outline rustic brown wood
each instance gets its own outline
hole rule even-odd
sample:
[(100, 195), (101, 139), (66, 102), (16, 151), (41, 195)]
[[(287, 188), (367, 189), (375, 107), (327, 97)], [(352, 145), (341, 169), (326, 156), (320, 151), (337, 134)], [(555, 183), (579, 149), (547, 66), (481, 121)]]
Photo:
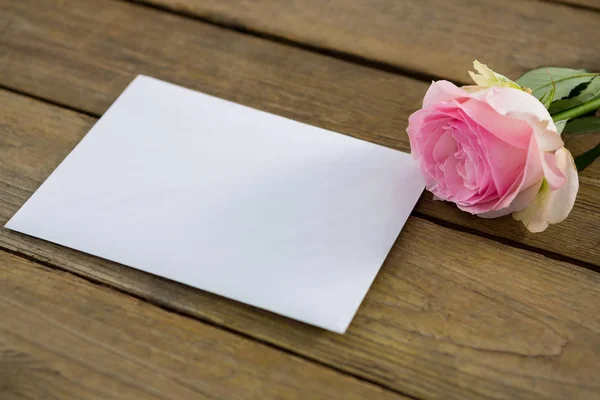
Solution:
[[(392, 389), (420, 398), (467, 399), (496, 398), (594, 399), (600, 397), (596, 368), (600, 361), (600, 275), (592, 271), (559, 262), (473, 235), (454, 231), (411, 216), (346, 335), (337, 335), (126, 267), (4, 229), (0, 229), (0, 246), (101, 282), (168, 308), (245, 334), (304, 356), (366, 378)], [(0, 90), (0, 226), (8, 220), (95, 122), (93, 118)]]
[[(188, 19), (125, 3), (100, 1), (22, 0), (18, 2), (0, 1), (0, 48), (2, 71), (0, 84), (98, 115), (102, 114), (137, 73), (144, 73), (277, 114), (405, 151), (410, 149), (405, 131), (408, 115), (418, 108), (427, 87), (426, 83), (217, 28)], [(583, 261), (600, 265), (600, 215), (597, 203), (600, 178), (600, 162), (596, 162), (582, 174), (581, 192), (575, 209), (567, 220), (541, 234), (531, 234), (509, 217), (502, 220), (485, 221), (458, 211), (451, 205), (432, 201), (427, 193), (417, 207), (419, 211), (436, 218)]]
[[(466, 72), (475, 57), (503, 74), (516, 78), (528, 70), (546, 65), (556, 65), (590, 69), (600, 71), (600, 53), (592, 38), (597, 38), (600, 14), (560, 4), (517, 0), (422, 0), (416, 1), (380, 0), (358, 1), (334, 0), (295, 0), (283, 2), (276, 0), (239, 1), (235, 0), (208, 1), (204, 0), (136, 0), (228, 25), (237, 26), (321, 48), (342, 52), (393, 65), (401, 68), (463, 82), (469, 79)], [(576, 1), (599, 4), (598, 0), (574, 0)]]
[(105, 287), (99, 286), (65, 272), (50, 269), (0, 251), (0, 398), (5, 400), (22, 399), (224, 399), (347, 399), (408, 399), (397, 394), (239, 336), (157, 307)]
[(554, 2), (566, 4), (578, 6), (587, 7), (591, 9), (595, 9), (600, 10), (600, 1), (598, 0), (544, 0)]

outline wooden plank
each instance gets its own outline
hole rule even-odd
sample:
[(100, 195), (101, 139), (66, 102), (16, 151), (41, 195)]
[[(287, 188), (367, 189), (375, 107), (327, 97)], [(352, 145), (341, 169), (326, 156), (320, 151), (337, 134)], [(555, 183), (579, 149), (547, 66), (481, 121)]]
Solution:
[[(459, 82), (471, 81), (466, 73), (475, 57), (499, 72), (514, 78), (531, 69), (546, 65), (555, 65), (590, 69), (600, 72), (600, 54), (590, 38), (597, 37), (600, 14), (555, 3), (514, 0), (452, 0), (421, 0), (417, 1), (379, 0), (362, 1), (330, 0), (294, 0), (283, 3), (278, 0), (237, 1), (233, 0), (212, 1), (200, 0), (134, 0), (228, 25), (275, 36), (316, 47), (345, 53), (388, 64), (404, 69), (446, 78)], [(598, 0), (570, 0), (582, 2), (599, 4)]]
[[(137, 73), (144, 73), (270, 112), (405, 151), (410, 149), (405, 131), (408, 115), (418, 108), (427, 87), (426, 83), (220, 29), (191, 20), (124, 3), (99, 1), (51, 0), (45, 1), (23, 0), (18, 2), (0, 1), (0, 46), (2, 71), (0, 84), (98, 115), (102, 114)], [(575, 208), (568, 220), (540, 234), (531, 234), (509, 217), (502, 220), (485, 221), (456, 210), (453, 205), (433, 202), (430, 194), (425, 194), (418, 206), (419, 211), (436, 218), (600, 266), (600, 216), (598, 202), (600, 179), (600, 161), (585, 170), (581, 180), (581, 192)], [(584, 236), (578, 234), (582, 231), (590, 233)]]
[(96, 285), (67, 273), (51, 269), (0, 251), (0, 398), (5, 399), (210, 399), (351, 399), (403, 399), (407, 398), (250, 340), (160, 308), (105, 287)]
[[(600, 360), (600, 274), (482, 238), (444, 228), (411, 216), (346, 335), (337, 335), (126, 267), (0, 228), (0, 247), (58, 266), (149, 300), (154, 303), (217, 324), (368, 379), (395, 390), (421, 398), (465, 399), (498, 398), (518, 399), (535, 398), (561, 399), (570, 398), (591, 399), (600, 397), (600, 387), (595, 372)], [(88, 130), (95, 119), (25, 97), (0, 91), (0, 225), (5, 223)]]
[(577, 6), (586, 7), (591, 9), (595, 9), (600, 10), (600, 1), (596, 0), (544, 0), (546, 1), (550, 1), (560, 3), (568, 4)]

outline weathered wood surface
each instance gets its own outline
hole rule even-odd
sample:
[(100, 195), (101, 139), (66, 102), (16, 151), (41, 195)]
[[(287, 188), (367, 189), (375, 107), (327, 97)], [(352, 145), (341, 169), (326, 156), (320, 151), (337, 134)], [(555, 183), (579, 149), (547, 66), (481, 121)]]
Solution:
[[(164, 307), (253, 337), (311, 359), (368, 379), (388, 388), (419, 398), (461, 399), (502, 398), (594, 399), (600, 397), (596, 368), (600, 361), (600, 274), (472, 235), (441, 227), (412, 216), (369, 292), (347, 334), (337, 335), (126, 267), (4, 229), (0, 230), (0, 247), (57, 266), (148, 300)], [(94, 122), (94, 118), (0, 90), (0, 226), (5, 223), (84, 135)]]
[(599, 10), (600, 10), (600, 1), (598, 0), (546, 0), (544, 1), (549, 1), (566, 4), (585, 7), (590, 9)]
[[(405, 128), (409, 114), (418, 108), (427, 87), (426, 83), (222, 29), (185, 18), (127, 3), (97, 0), (82, 2), (74, 0), (24, 0), (17, 2), (2, 0), (0, 8), (0, 52), (2, 70), (0, 84), (8, 87), (100, 116), (136, 74), (143, 73), (277, 114), (405, 151), (409, 149)], [(453, 205), (433, 202), (429, 194), (424, 195), (417, 208), (419, 212), (447, 222), (600, 266), (600, 162), (596, 162), (582, 174), (580, 194), (575, 209), (567, 220), (541, 234), (531, 234), (509, 217), (500, 220), (486, 221), (458, 211)], [(599, 140), (598, 136), (590, 135), (577, 150), (582, 152)]]
[(403, 399), (407, 398), (250, 340), (160, 308), (105, 287), (99, 286), (65, 272), (57, 271), (0, 251), (0, 398), (4, 400), (25, 399), (137, 399), (258, 399), (376, 399)]
[[(335, 0), (295, 0), (283, 2), (278, 0), (218, 1), (196, 0), (135, 0), (220, 23), (279, 37), (315, 47), (353, 55), (388, 64), (420, 74), (427, 74), (462, 82), (469, 80), (465, 72), (475, 57), (503, 74), (516, 78), (525, 71), (545, 65), (556, 65), (590, 69), (600, 71), (600, 54), (598, 45), (592, 38), (597, 38), (600, 14), (552, 2), (513, 0), (418, 0), (369, 0), (357, 1)], [(568, 0), (574, 2), (599, 6), (599, 0)]]
[[(108, 398), (116, 392), (134, 398), (353, 398), (393, 398), (400, 392), (419, 398), (461, 399), (600, 398), (600, 386), (594, 373), (600, 363), (600, 276), (593, 271), (411, 217), (346, 335), (337, 335), (126, 267), (0, 228), (0, 247), (55, 267), (51, 269), (0, 252), (0, 399), (8, 387), (28, 398)], [(418, 108), (427, 83), (235, 32), (146, 7), (109, 0), (0, 0), (0, 85), (91, 114), (85, 115), (0, 89), (0, 226), (6, 222), (69, 152), (136, 74), (143, 73), (291, 118), (406, 151), (409, 145), (404, 131), (409, 113)], [(592, 49), (599, 13), (543, 2), (444, 1), (347, 3), (306, 1), (290, 2), (282, 16), (276, 13), (281, 7), (272, 1), (245, 2), (212, 2), (214, 14), (200, 14), (188, 0), (178, 0), (170, 5), (179, 11), (316, 46), (391, 64), (399, 68), (466, 81), (465, 71), (474, 55), (511, 75), (551, 62), (600, 70), (598, 52)], [(416, 214), (451, 224), (588, 263), (600, 266), (600, 163), (595, 163), (581, 175), (582, 189), (570, 219), (540, 235), (531, 235), (510, 219), (484, 221), (457, 211), (452, 205), (432, 202), (427, 194), (419, 203)], [(568, 139), (577, 154), (599, 140), (595, 134)], [(56, 270), (60, 268), (131, 294), (145, 302)], [(310, 359), (386, 387), (388, 391), (315, 364)], [(251, 337), (298, 355), (303, 359), (251, 341)], [(396, 27), (402, 9), (408, 12)], [(213, 328), (195, 318), (226, 329)], [(148, 302), (186, 316), (162, 310)]]

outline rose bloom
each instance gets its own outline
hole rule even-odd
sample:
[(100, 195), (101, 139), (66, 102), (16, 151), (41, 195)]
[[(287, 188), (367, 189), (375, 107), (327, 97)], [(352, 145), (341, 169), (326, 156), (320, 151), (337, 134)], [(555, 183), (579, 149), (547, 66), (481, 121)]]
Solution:
[(512, 87), (494, 86), (490, 87), (474, 86), (460, 88), (447, 81), (438, 81), (431, 84), (423, 102), (423, 108), (410, 116), (408, 130), (413, 157), (418, 160), (428, 188), (438, 199), (454, 202), (460, 209), (485, 218), (493, 218), (513, 213), (514, 218), (521, 221), (531, 232), (540, 232), (547, 228), (548, 224), (558, 223), (566, 218), (573, 206), (579, 185), (577, 173), (571, 154), (565, 148), (557, 129), (544, 105), (528, 92)]

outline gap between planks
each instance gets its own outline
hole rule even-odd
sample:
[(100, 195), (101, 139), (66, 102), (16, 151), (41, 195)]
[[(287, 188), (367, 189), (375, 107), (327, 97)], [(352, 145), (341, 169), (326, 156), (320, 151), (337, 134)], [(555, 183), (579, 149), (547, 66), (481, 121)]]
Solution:
[[(170, 313), (208, 325), (221, 330), (244, 338), (280, 352), (299, 358), (311, 363), (331, 370), (341, 375), (358, 380), (397, 394), (413, 400), (421, 400), (421, 399), (362, 376), (349, 372), (327, 363), (314, 358), (308, 357), (301, 353), (294, 352), (286, 348), (278, 346), (270, 342), (260, 338), (215, 322), (183, 311), (171, 306), (166, 303), (162, 303), (153, 299), (144, 297), (86, 275), (64, 268), (59, 265), (27, 255), (23, 253), (6, 248), (0, 245), (0, 251), (7, 253), (50, 269), (60, 271), (67, 274), (84, 280), (92, 284), (150, 304), (160, 309)], [(158, 277), (162, 280), (167, 278)]]
[(591, 5), (592, 0), (589, 0), (589, 4), (584, 0), (537, 0), (540, 1), (550, 3), (563, 5), (569, 7), (588, 11), (595, 12), (600, 12), (600, 1), (595, 5)]
[[(156, 11), (165, 12), (185, 18), (194, 20), (227, 30), (274, 42), (298, 49), (310, 52), (348, 62), (362, 66), (411, 78), (421, 81), (428, 82), (447, 79), (441, 76), (426, 73), (418, 70), (400, 66), (382, 61), (372, 59), (340, 50), (310, 44), (272, 34), (249, 27), (239, 23), (233, 23), (216, 18), (212, 18), (198, 15), (184, 10), (175, 9), (167, 6), (148, 3), (143, 0), (116, 0), (122, 2), (134, 4), (140, 7), (151, 9)], [(466, 85), (469, 82), (459, 82), (454, 80), (455, 83)]]
[[(418, 70), (366, 57), (346, 51), (312, 44), (288, 38), (250, 27), (238, 21), (228, 21), (223, 18), (202, 15), (180, 8), (176, 8), (166, 4), (151, 3), (146, 0), (116, 0), (122, 2), (134, 4), (138, 6), (163, 12), (194, 20), (232, 31), (267, 40), (303, 50), (349, 62), (369, 68), (404, 76), (426, 82), (449, 79), (440, 75), (431, 74)], [(544, 3), (548, 3), (576, 9), (580, 9), (600, 14), (600, 1), (597, 7), (588, 5), (584, 0), (529, 0)], [(455, 84), (467, 85), (472, 83), (466, 81), (451, 79)]]

